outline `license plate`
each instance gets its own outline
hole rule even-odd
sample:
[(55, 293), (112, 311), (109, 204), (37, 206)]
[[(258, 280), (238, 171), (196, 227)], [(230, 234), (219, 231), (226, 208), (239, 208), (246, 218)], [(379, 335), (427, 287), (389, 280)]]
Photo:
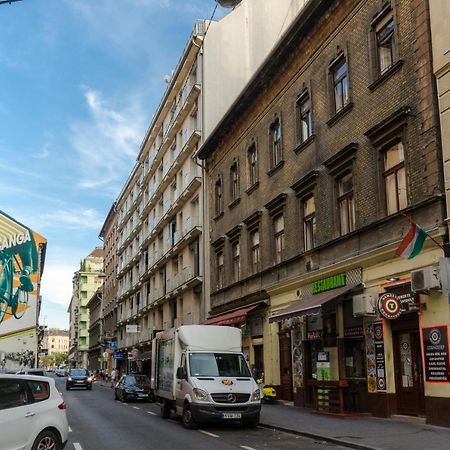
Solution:
[(221, 416), (222, 419), (241, 419), (241, 413), (222, 413)]
[(84, 381), (75, 381), (75, 383), (80, 384), (84, 384)]
[(138, 397), (145, 398), (143, 397), (148, 397), (148, 394), (138, 394)]

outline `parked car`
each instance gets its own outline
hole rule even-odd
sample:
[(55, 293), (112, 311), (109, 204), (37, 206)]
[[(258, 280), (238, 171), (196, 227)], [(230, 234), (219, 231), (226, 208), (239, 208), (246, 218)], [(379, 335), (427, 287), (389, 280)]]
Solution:
[(67, 369), (65, 368), (57, 368), (55, 372), (56, 376), (61, 377), (65, 377), (67, 374)]
[(16, 374), (21, 375), (28, 375), (43, 376), (47, 376), (47, 373), (45, 369), (43, 368), (24, 368), (17, 372), (16, 373)]
[(69, 390), (74, 387), (84, 387), (88, 390), (92, 390), (92, 378), (90, 375), (88, 370), (80, 368), (74, 368), (69, 370), (67, 377), (66, 384), (66, 390)]
[(131, 400), (141, 400), (155, 402), (155, 397), (150, 385), (150, 380), (147, 375), (134, 374), (132, 375), (123, 375), (115, 387), (115, 399), (124, 402)]
[(4, 449), (22, 449), (26, 450), (47, 449), (61, 450), (65, 445), (68, 439), (68, 431), (69, 427), (66, 415), (66, 406), (61, 395), (57, 390), (54, 379), (32, 375), (0, 375), (0, 426), (1, 430), (0, 447)]

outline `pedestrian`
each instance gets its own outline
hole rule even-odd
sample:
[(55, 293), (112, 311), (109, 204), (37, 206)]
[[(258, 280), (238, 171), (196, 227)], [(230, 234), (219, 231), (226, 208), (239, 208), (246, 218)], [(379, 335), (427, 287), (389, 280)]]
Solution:
[(118, 372), (119, 371), (115, 368), (114, 368), (111, 373), (111, 388), (113, 388), (114, 387), (116, 382), (117, 382)]

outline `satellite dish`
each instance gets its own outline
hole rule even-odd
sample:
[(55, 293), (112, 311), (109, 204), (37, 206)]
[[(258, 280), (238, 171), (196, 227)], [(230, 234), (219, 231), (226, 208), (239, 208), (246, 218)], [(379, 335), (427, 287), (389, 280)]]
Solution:
[(238, 5), (241, 1), (242, 0), (216, 0), (222, 7), (229, 8), (233, 8)]

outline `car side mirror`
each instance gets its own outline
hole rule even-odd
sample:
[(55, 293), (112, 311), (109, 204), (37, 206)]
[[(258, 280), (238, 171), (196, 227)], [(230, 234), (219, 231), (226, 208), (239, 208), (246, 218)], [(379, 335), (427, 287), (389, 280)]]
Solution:
[(179, 380), (187, 379), (187, 373), (184, 367), (179, 367), (178, 366), (176, 375)]

